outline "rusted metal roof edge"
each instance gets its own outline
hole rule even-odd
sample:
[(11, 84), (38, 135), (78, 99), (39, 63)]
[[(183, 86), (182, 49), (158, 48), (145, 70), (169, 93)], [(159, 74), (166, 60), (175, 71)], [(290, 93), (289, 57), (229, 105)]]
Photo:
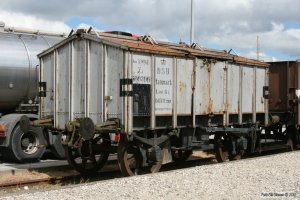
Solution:
[(164, 55), (173, 56), (186, 57), (186, 54), (182, 52), (171, 52), (160, 50), (143, 49), (141, 48), (129, 47), (129, 50), (136, 52), (149, 53), (157, 55)]
[(234, 56), (233, 58), (233, 62), (235, 63), (248, 65), (253, 66), (265, 67), (269, 67), (271, 65), (267, 63), (262, 61), (256, 60), (251, 59), (238, 56)]
[(160, 55), (179, 56), (183, 57), (187, 56), (187, 53), (182, 51), (176, 50), (171, 48), (163, 47), (159, 45), (155, 45), (143, 42), (144, 41), (130, 41), (122, 39), (116, 38), (106, 38), (108, 41), (122, 45), (126, 46), (128, 49), (134, 52), (141, 52), (155, 54)]
[(232, 56), (228, 55), (221, 55), (220, 53), (220, 55), (208, 52), (202, 51), (204, 52), (193, 52), (189, 54), (196, 57), (207, 58), (211, 58), (223, 60), (232, 60)]
[(103, 37), (97, 37), (96, 35), (92, 35), (87, 33), (81, 33), (79, 34), (75, 34), (69, 37), (58, 43), (46, 50), (37, 55), (39, 58), (66, 44), (75, 39), (78, 38), (89, 40), (97, 42), (108, 45), (125, 50), (129, 50), (134, 52), (149, 53), (159, 55), (177, 56), (182, 57), (193, 57), (208, 58), (226, 60), (234, 63), (247, 65), (254, 66), (265, 67), (269, 67), (270, 64), (260, 61), (242, 57), (224, 53), (220, 52), (215, 52), (204, 50), (199, 50), (184, 48), (179, 48), (181, 47), (174, 48), (171, 46), (165, 46), (157, 45), (161, 48), (154, 49), (144, 48), (139, 48), (135, 46), (130, 46), (130, 43), (127, 44), (123, 41), (111, 40), (107, 38)]
[(204, 48), (202, 49), (195, 49), (188, 47), (183, 47), (178, 45), (174, 45), (167, 43), (162, 43), (161, 46), (162, 46), (174, 49), (179, 51), (183, 51), (187, 53), (191, 56), (195, 57), (208, 58), (226, 60), (230, 62), (231, 62), (253, 66), (253, 65), (261, 67), (267, 67), (270, 65), (267, 63), (262, 61), (256, 60), (251, 59), (238, 56), (221, 51), (215, 50), (208, 50)]

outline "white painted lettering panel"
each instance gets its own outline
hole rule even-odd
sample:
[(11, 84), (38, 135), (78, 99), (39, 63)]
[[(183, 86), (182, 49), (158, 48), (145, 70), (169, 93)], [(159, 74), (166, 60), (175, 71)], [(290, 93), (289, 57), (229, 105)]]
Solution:
[(155, 114), (158, 115), (172, 115), (173, 95), (173, 60), (172, 58), (160, 57), (156, 57), (155, 62)]
[(134, 54), (132, 57), (132, 72), (133, 84), (151, 84), (151, 57), (137, 54)]

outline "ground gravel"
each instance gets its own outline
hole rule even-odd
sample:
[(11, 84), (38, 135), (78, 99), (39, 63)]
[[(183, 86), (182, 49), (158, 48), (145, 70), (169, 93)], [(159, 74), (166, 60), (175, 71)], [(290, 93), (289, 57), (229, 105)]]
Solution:
[(218, 164), (207, 165), (153, 174), (123, 178), (119, 178), (110, 180), (54, 190), (26, 193), (1, 197), (1, 199), (10, 200), (14, 199), (31, 200), (56, 199), (54, 200), (67, 199), (73, 200), (78, 199), (90, 200), (101, 199), (115, 200), (118, 199), (173, 199), (171, 200), (180, 199), (237, 199), (300, 199), (300, 151), (284, 153), (275, 155)]

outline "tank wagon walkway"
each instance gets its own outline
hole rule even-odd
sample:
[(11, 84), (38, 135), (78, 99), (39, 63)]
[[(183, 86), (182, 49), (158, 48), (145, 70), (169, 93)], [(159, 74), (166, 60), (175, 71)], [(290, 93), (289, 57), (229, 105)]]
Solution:
[(201, 166), (185, 169), (131, 177), (115, 179), (106, 181), (61, 189), (57, 190), (41, 191), (33, 193), (26, 193), (13, 196), (1, 197), (6, 200), (15, 199), (31, 200), (52, 199), (143, 199), (238, 199), (299, 199), (300, 195), (300, 164), (299, 160), (300, 154), (299, 150), (294, 152), (283, 153), (275, 155), (218, 164), (205, 166)]

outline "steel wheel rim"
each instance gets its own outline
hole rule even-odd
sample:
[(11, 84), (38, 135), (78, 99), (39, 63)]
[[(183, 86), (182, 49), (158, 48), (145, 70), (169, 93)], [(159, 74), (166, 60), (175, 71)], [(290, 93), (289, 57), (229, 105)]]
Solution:
[[(139, 171), (139, 161), (138, 159), (137, 150), (133, 148), (130, 149), (126, 148), (126, 150), (124, 150), (123, 159), (124, 164), (127, 171), (130, 176), (137, 175), (138, 175)], [(129, 150), (129, 153), (128, 151)], [(130, 152), (131, 151), (133, 152)]]
[(225, 139), (223, 136), (216, 136), (217, 138), (216, 137), (215, 148), (216, 157), (219, 163), (220, 162), (226, 162), (230, 160), (229, 157), (230, 157), (228, 151), (225, 147), (224, 143)]
[(66, 146), (65, 148), (66, 152), (66, 156), (69, 163), (71, 165), (78, 171), (85, 174), (88, 173), (94, 173), (98, 171), (103, 165), (106, 161), (108, 157), (108, 154), (104, 153), (100, 153), (95, 155), (91, 153), (90, 149), (91, 141), (85, 141), (82, 147), (75, 148)]
[(228, 151), (223, 149), (225, 147), (221, 147), (223, 146), (221, 143), (219, 148), (218, 146), (218, 154), (219, 154), (222, 161), (222, 162), (226, 162), (230, 160), (229, 158), (229, 154)]
[(30, 131), (27, 133), (23, 133), (21, 136), (21, 141), (20, 143), (22, 151), (26, 154), (34, 154), (38, 149), (39, 140), (38, 139), (35, 135), (35, 134)]

